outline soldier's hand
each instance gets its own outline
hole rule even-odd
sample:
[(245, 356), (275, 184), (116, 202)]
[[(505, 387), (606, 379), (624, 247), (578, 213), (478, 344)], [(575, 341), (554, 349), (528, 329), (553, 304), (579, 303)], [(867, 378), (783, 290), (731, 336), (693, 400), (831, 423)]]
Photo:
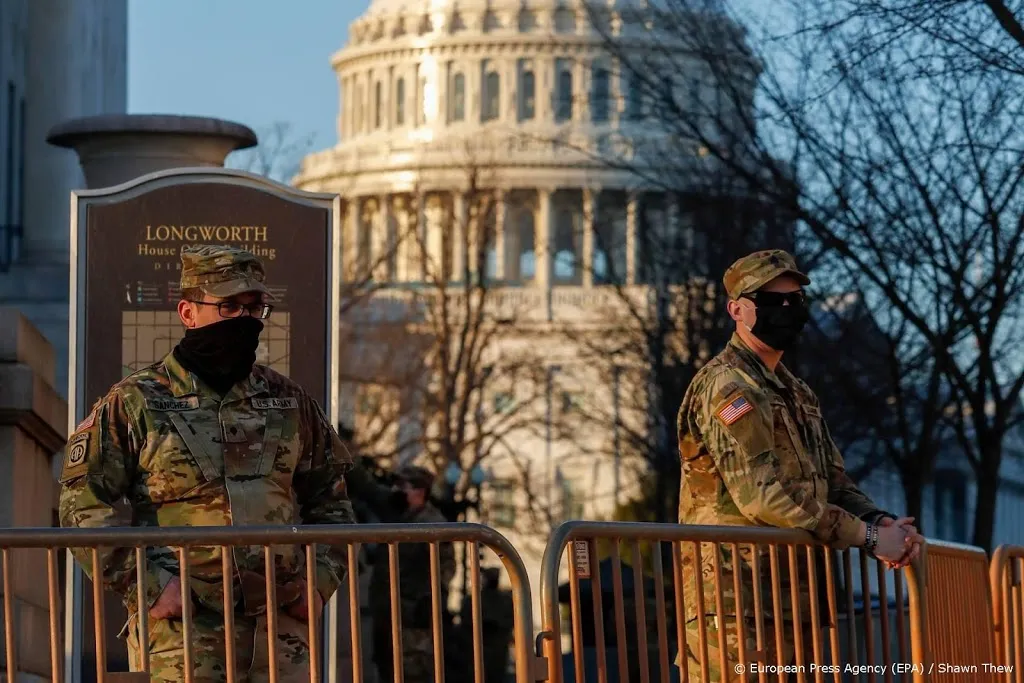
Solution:
[(181, 592), (181, 585), (178, 577), (174, 576), (169, 581), (156, 601), (150, 609), (150, 618), (160, 620), (181, 617), (183, 613), (183, 608)]
[[(901, 559), (895, 562), (885, 562), (890, 569), (898, 569), (909, 565), (920, 555), (921, 541), (914, 541), (909, 546)], [(877, 523), (882, 527), (895, 526), (901, 528), (909, 534), (915, 535), (919, 537), (917, 530), (912, 523), (916, 518), (908, 517), (897, 519), (886, 517)]]
[(878, 543), (874, 553), (881, 560), (891, 564), (901, 563), (912, 549), (915, 543), (919, 544), (924, 540), (917, 532), (908, 530), (894, 524), (879, 527), (878, 534)]

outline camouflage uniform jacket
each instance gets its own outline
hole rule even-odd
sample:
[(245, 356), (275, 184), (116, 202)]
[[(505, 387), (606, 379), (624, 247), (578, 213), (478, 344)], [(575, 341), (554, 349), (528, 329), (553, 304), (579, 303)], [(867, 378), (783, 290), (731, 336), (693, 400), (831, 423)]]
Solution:
[[(774, 373), (735, 334), (726, 348), (699, 371), (688, 388), (678, 414), (677, 427), (682, 469), (679, 515), (680, 524), (762, 526), (805, 529), (819, 541), (839, 550), (859, 543), (860, 520), (874, 521), (885, 514), (856, 486), (845, 471), (842, 456), (831, 438), (814, 392), (780, 363)], [(701, 550), (705, 591), (705, 614), (714, 614), (714, 544), (702, 544)], [(720, 547), (726, 614), (735, 614), (731, 550), (727, 544)], [(740, 555), (744, 570), (744, 613), (753, 614), (750, 568), (750, 545), (742, 545)], [(761, 572), (769, 592), (761, 592), (766, 615), (771, 613), (770, 567), (767, 547), (761, 549)], [(688, 618), (695, 616), (696, 593), (688, 579), (685, 596)], [(780, 575), (783, 585), (790, 583), (786, 548), (779, 548)], [(691, 573), (695, 563), (692, 544), (684, 544), (683, 563)], [(806, 551), (798, 549), (800, 585), (806, 586)], [(783, 593), (784, 613), (790, 613), (789, 591)], [(801, 615), (807, 619), (807, 592), (803, 592)]]
[[(429, 618), (432, 592), (429, 544), (422, 542), (398, 543), (399, 557), (399, 587), (403, 626), (409, 628), (430, 628)], [(388, 549), (386, 544), (382, 544), (377, 548), (369, 595), (374, 614), (389, 615), (391, 607), (390, 596), (390, 579)], [(456, 571), (453, 547), (451, 543), (440, 543), (438, 557), (440, 573), (439, 584), (442, 595), (441, 605), (444, 610), (450, 584)], [(448, 521), (432, 504), (428, 503), (418, 510), (406, 512), (398, 521), (403, 524), (444, 523)], [(411, 619), (419, 623), (408, 623)]]
[[(114, 385), (69, 438), (61, 477), (60, 520), (62, 527), (283, 525), (352, 523), (353, 515), (345, 484), (345, 474), (353, 461), (318, 404), (295, 383), (265, 366), (256, 366), (247, 380), (237, 383), (223, 398), (182, 366), (172, 354)], [(266, 612), (263, 548), (242, 546), (233, 549), (236, 609), (251, 617)], [(222, 553), (219, 547), (194, 547), (189, 552), (192, 595), (203, 606), (223, 612)], [(300, 600), (305, 571), (304, 550), (296, 546), (274, 546), (277, 598), (282, 609)], [(135, 555), (132, 549), (104, 549), (100, 555), (106, 586), (122, 595), (130, 612), (136, 612)], [(147, 549), (146, 600), (151, 606), (169, 580), (179, 572), (176, 551), (168, 548)], [(326, 601), (347, 573), (345, 547), (317, 545), (317, 588)], [(76, 551), (77, 558), (92, 576), (90, 551)], [(130, 507), (131, 520), (122, 512), (124, 498)]]

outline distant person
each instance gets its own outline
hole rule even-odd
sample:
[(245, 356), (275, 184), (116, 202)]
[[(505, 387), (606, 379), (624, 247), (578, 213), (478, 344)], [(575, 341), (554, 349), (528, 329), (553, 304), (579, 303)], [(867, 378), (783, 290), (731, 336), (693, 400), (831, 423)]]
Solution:
[[(177, 309), (186, 335), (165, 358), (115, 384), (69, 438), (61, 476), (60, 517), (62, 527), (100, 528), (126, 526), (231, 526), (353, 523), (353, 511), (347, 496), (345, 474), (353, 462), (318, 403), (293, 381), (254, 361), (264, 320), (272, 313), (261, 261), (248, 252), (230, 247), (203, 246), (181, 249), (181, 297)], [(135, 556), (133, 549), (104, 549), (100, 555), (104, 586), (120, 594), (130, 616), (126, 625), (131, 671), (141, 671), (140, 647), (148, 647), (152, 681), (184, 681), (183, 607), (178, 559), (174, 548), (148, 548), (144, 601), (149, 607), (149, 643), (139, 645)], [(237, 681), (268, 681), (266, 578), (262, 547), (239, 546), (232, 550)], [(226, 673), (221, 550), (215, 546), (190, 549), (194, 682), (225, 681)], [(276, 587), (277, 649), (280, 681), (309, 681), (308, 619), (306, 577), (304, 548), (275, 545)], [(315, 593), (321, 608), (346, 576), (346, 547), (317, 544)], [(90, 550), (74, 552), (90, 578), (94, 576)], [(120, 509), (124, 498), (130, 509)]]
[[(398, 543), (400, 606), (402, 634), (404, 680), (410, 683), (434, 681), (434, 667), (431, 570), (429, 544), (421, 542)], [(377, 512), (383, 522), (410, 524), (417, 523), (447, 523), (446, 519), (429, 501), (429, 493), (433, 486), (434, 474), (422, 467), (407, 465), (395, 472), (395, 483), (391, 490), (380, 487), (374, 499)], [(369, 591), (374, 635), (373, 652), (376, 665), (382, 682), (394, 680), (391, 630), (392, 626), (388, 544), (378, 544)], [(440, 543), (439, 548), (439, 581), (442, 622), (447, 621), (447, 603), (449, 586), (455, 574), (454, 552), (451, 543)]]
[[(810, 282), (787, 252), (774, 250), (754, 253), (738, 260), (726, 271), (723, 281), (736, 331), (726, 348), (697, 372), (684, 397), (677, 422), (682, 471), (679, 521), (686, 524), (760, 526), (805, 529), (821, 542), (838, 549), (859, 547), (898, 568), (917, 558), (922, 540), (909, 518), (900, 519), (879, 509), (847, 476), (841, 454), (831, 438), (815, 394), (780, 362), (783, 353), (794, 344), (810, 316), (803, 287)], [(714, 552), (720, 552), (725, 615), (721, 621), (716, 614), (714, 582), (704, 578), (704, 625), (706, 629), (711, 681), (757, 679), (748, 665), (745, 677), (735, 670), (738, 653), (731, 553), (727, 545), (701, 545), (703, 568), (696, 567), (692, 545), (686, 544), (683, 558), (687, 625), (685, 661), (691, 680), (701, 680), (697, 601), (693, 576), (714, 577)], [(794, 644), (787, 552), (779, 552), (781, 581), (783, 588), (784, 652), (776, 653), (768, 548), (761, 546), (762, 598), (766, 651), (762, 664), (793, 664)], [(742, 545), (741, 581), (748, 659), (756, 652), (752, 567), (749, 546)], [(805, 652), (811, 652), (810, 605), (805, 558), (801, 552), (799, 596)], [(719, 628), (726, 629), (728, 672), (719, 671)]]

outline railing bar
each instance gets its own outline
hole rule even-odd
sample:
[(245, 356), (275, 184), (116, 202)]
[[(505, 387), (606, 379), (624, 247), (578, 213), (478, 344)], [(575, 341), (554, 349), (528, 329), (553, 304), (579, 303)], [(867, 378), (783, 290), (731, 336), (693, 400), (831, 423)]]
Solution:
[(784, 634), (782, 614), (782, 603), (778, 549), (777, 545), (771, 544), (769, 553), (772, 588), (774, 632), (776, 641), (776, 656), (778, 668), (778, 676), (780, 683), (784, 680), (784, 668), (786, 663), (782, 659), (784, 651)]
[[(102, 567), (99, 560), (99, 548), (93, 547), (91, 551), (92, 567), (92, 588), (94, 608), (95, 648), (97, 683), (105, 683), (107, 664), (106, 660), (105, 625), (105, 612), (103, 598), (103, 576)], [(5, 550), (4, 566), (5, 588), (5, 603), (10, 604), (8, 588), (6, 584), (8, 577), (6, 554)], [(13, 633), (9, 630), (8, 635), (11, 640), (11, 652), (13, 652)], [(9, 662), (9, 667), (13, 667), (13, 662)], [(191, 683), (188, 679), (185, 683)], [(13, 677), (8, 680), (15, 680)]]
[(806, 679), (806, 672), (803, 665), (806, 661), (804, 650), (803, 633), (800, 605), (800, 594), (799, 565), (796, 545), (788, 545), (787, 550), (789, 568), (792, 617), (794, 636), (795, 655), (797, 664), (797, 679), (799, 683), (804, 683)]
[[(655, 542), (653, 546), (653, 570), (655, 586), (656, 612), (658, 635), (658, 644), (660, 683), (669, 683), (668, 641), (666, 617), (667, 609), (665, 596), (662, 542)], [(685, 660), (681, 659), (681, 665), (685, 665)], [(580, 679), (585, 679), (582, 673)]]
[[(871, 594), (868, 567), (868, 558), (866, 552), (862, 550), (859, 552), (863, 610), (865, 648), (867, 664), (872, 665), (876, 663), (874, 650), (873, 627), (873, 619), (871, 605)], [(875, 683), (876, 677), (873, 666), (869, 667), (867, 673), (869, 683)]]
[[(1004, 567), (1000, 582), (1002, 586), (1002, 594), (1001, 605), (1003, 617), (1002, 628), (1002, 633), (1004, 645), (1003, 651), (1007, 662), (1015, 659), (1014, 653), (1015, 645), (1012, 638), (1012, 624), (1010, 608), (1010, 581), (1012, 574), (1012, 566), (1008, 562)], [(1018, 662), (1014, 661), (1015, 669), (1019, 669)]]
[(316, 544), (306, 544), (305, 549), (307, 614), (309, 665), (309, 675), (310, 683), (319, 683), (320, 644), (319, 639), (320, 626), (318, 609), (320, 603), (318, 592), (316, 574)]
[(721, 557), (723, 550), (721, 544), (715, 544), (713, 552), (713, 570), (715, 593), (715, 610), (717, 626), (719, 656), (720, 676), (727, 676), (728, 668), (728, 651), (726, 642), (727, 616), (724, 606), (724, 584), (721, 563)]
[(480, 577), (479, 545), (474, 542), (467, 545), (471, 553), (470, 560), (471, 582), (471, 606), (473, 641), (474, 673), (474, 683), (484, 683), (484, 672), (482, 617)]
[(905, 599), (903, 586), (904, 576), (904, 569), (899, 569), (894, 572), (894, 597), (896, 605), (896, 622), (897, 638), (899, 649), (899, 656), (898, 661), (902, 662), (906, 662), (910, 661), (909, 650), (906, 640), (907, 635), (906, 628), (904, 606)]
[(884, 674), (886, 683), (893, 683), (893, 667), (889, 665), (894, 661), (891, 657), (889, 616), (887, 582), (887, 576), (884, 566), (881, 561), (875, 560), (879, 598), (880, 620), (883, 664), (885, 665)]
[[(193, 650), (193, 630), (190, 577), (190, 567), (189, 546), (181, 546), (179, 550), (180, 585), (183, 623), (183, 635), (184, 675), (185, 683), (192, 683), (194, 671)], [(140, 647), (146, 645), (140, 643)]]
[(645, 603), (646, 595), (644, 584), (645, 573), (638, 541), (632, 539), (631, 546), (631, 557), (633, 565), (634, 587), (634, 595), (637, 627), (639, 659), (641, 683), (650, 683), (647, 632), (646, 607)]
[(235, 641), (237, 637), (235, 619), (234, 574), (233, 548), (221, 545), (222, 571), (223, 605), (225, 636), (226, 683), (235, 683), (237, 676)]
[(694, 554), (695, 558), (693, 571), (696, 596), (695, 616), (698, 628), (699, 654), (702, 683), (710, 683), (709, 660), (706, 626), (706, 614), (705, 599), (703, 587), (703, 562), (701, 546), (700, 542), (694, 542)]
[(613, 577), (613, 599), (615, 618), (617, 653), (619, 672), (619, 680), (624, 683), (629, 683), (629, 670), (627, 656), (627, 647), (625, 625), (623, 591), (621, 571), (621, 564), (618, 541), (614, 541), (611, 546), (611, 557)]
[[(812, 629), (812, 647), (814, 663), (823, 663), (823, 646), (821, 641), (820, 604), (818, 592), (818, 584), (816, 568), (815, 547), (808, 545), (805, 549), (808, 572), (808, 587), (810, 598), (810, 605)], [(823, 683), (825, 677), (819, 665), (815, 670), (815, 683)]]
[[(13, 611), (14, 593), (12, 587), (10, 553), (9, 548), (2, 548), (2, 554), (3, 591), (4, 611), (5, 651), (6, 659), (7, 681), (12, 682), (16, 681), (17, 664), (16, 635), (17, 630), (14, 621)], [(93, 550), (93, 564), (94, 568), (99, 566), (96, 551)]]
[(755, 634), (758, 653), (757, 658), (758, 663), (763, 665), (758, 667), (758, 677), (759, 683), (767, 683), (767, 673), (765, 665), (769, 662), (762, 661), (762, 656), (765, 650), (765, 641), (763, 611), (761, 553), (760, 546), (756, 544), (751, 544), (753, 593), (755, 617)]
[(429, 546), (430, 561), (431, 594), (432, 616), (432, 638), (434, 654), (434, 669), (435, 683), (444, 683), (444, 653), (441, 612), (441, 599), (439, 553), (438, 543), (432, 541)]
[[(574, 551), (568, 554), (570, 573), (569, 583), (570, 587), (570, 603), (572, 618), (573, 646), (573, 654), (577, 679), (585, 680), (584, 650), (582, 628), (582, 609), (579, 580), (580, 569), (579, 560)], [(560, 667), (561, 662), (549, 661), (549, 667)], [(586, 570), (589, 572), (589, 565)]]
[(839, 623), (834, 564), (836, 560), (836, 553), (828, 548), (824, 548), (827, 598), (829, 610), (830, 625), (831, 662), (836, 666), (833, 671), (834, 683), (842, 683), (841, 662), (841, 655), (838, 629)]
[(391, 607), (393, 671), (396, 683), (404, 683), (402, 628), (401, 619), (401, 607), (399, 587), (399, 561), (397, 544), (390, 542), (388, 547), (389, 555), (389, 573), (391, 581)]
[[(843, 550), (844, 589), (846, 593), (848, 650), (851, 664), (856, 668), (859, 664), (858, 645), (853, 587), (853, 574), (851, 549)], [(859, 677), (855, 674), (854, 681)], [(863, 676), (863, 672), (859, 676)]]
[(743, 673), (749, 672), (748, 658), (746, 645), (747, 641), (747, 628), (741, 581), (741, 575), (742, 568), (739, 547), (737, 543), (731, 543), (733, 584), (736, 620), (736, 627), (738, 646), (739, 665)]
[(57, 548), (47, 548), (48, 577), (48, 596), (51, 658), (51, 680), (55, 683), (61, 683), (63, 679), (63, 668), (61, 656), (63, 651), (59, 617), (60, 615)]
[(271, 545), (265, 545), (264, 550), (266, 589), (266, 611), (268, 654), (269, 683), (277, 683), (279, 673), (278, 668), (277, 645), (278, 635), (276, 587), (276, 569), (275, 554)]
[(1022, 640), (1024, 640), (1024, 612), (1021, 602), (1024, 592), (1021, 587), (1021, 577), (1019, 562), (1014, 559), (1011, 563), (1012, 573), (1011, 577), (1012, 585), (1011, 593), (1007, 597), (1012, 600), (1013, 612), (1014, 669), (1019, 683), (1021, 676), (1021, 664), (1023, 655), (1022, 650)]
[(359, 575), (358, 555), (360, 550), (360, 545), (350, 542), (347, 546), (348, 566), (348, 597), (350, 620), (350, 636), (352, 667), (352, 679), (354, 683), (363, 683), (363, 666), (361, 636), (361, 621)]
[(592, 597), (595, 625), (595, 643), (597, 650), (597, 671), (599, 683), (607, 683), (607, 665), (602, 592), (602, 583), (600, 573), (600, 566), (597, 558), (596, 543), (588, 539), (590, 566)]
[(149, 640), (148, 636), (149, 624), (149, 609), (147, 601), (148, 590), (147, 579), (148, 574), (145, 548), (136, 546), (135, 550), (136, 570), (136, 598), (138, 625), (138, 636), (141, 671), (148, 673), (150, 669)]
[[(676, 617), (675, 621), (678, 653), (680, 664), (682, 683), (689, 683), (689, 670), (685, 627), (686, 623), (685, 598), (684, 593), (685, 587), (681, 564), (682, 542), (671, 542), (674, 588), (673, 592), (676, 612)], [(701, 616), (697, 611), (698, 621)]]

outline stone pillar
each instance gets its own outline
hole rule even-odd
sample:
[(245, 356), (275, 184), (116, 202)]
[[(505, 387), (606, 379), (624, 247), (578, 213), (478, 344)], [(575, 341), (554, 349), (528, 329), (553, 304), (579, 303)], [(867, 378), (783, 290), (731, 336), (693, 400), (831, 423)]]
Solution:
[(551, 223), (551, 197), (553, 190), (546, 188), (538, 189), (538, 212), (536, 224), (535, 247), (535, 282), (539, 288), (546, 290), (550, 287), (552, 271), (551, 248), (552, 244)]
[(595, 198), (597, 193), (589, 188), (583, 188), (583, 218), (582, 261), (582, 286), (587, 287), (593, 286), (594, 276), (594, 223), (596, 202)]
[(184, 167), (223, 167), (227, 155), (233, 151), (255, 146), (258, 140), (252, 130), (240, 124), (212, 118), (163, 115), (125, 115), (119, 114), (80, 118), (63, 123), (52, 128), (46, 140), (56, 146), (74, 149), (78, 154), (88, 189), (116, 185), (152, 172)]
[[(51, 457), (63, 449), (67, 431), (67, 405), (54, 386), (56, 362), (53, 348), (35, 327), (15, 309), (0, 307), (0, 527), (51, 527), (56, 512), (59, 490), (54, 473), (62, 464)], [(16, 669), (27, 681), (33, 675), (42, 680), (57, 680), (51, 674), (49, 646), (49, 609), (46, 553), (38, 550), (13, 550), (10, 557), (12, 596), (2, 595), (2, 600), (12, 600), (15, 635)], [(6, 671), (6, 663), (0, 655), (0, 670)]]
[(625, 241), (626, 253), (626, 284), (632, 285), (636, 284), (637, 228), (637, 217), (638, 195), (634, 192), (630, 192), (628, 196), (626, 223), (626, 237)]
[(495, 232), (493, 237), (494, 241), (493, 246), (496, 257), (495, 271), (494, 276), (496, 280), (501, 281), (505, 279), (505, 267), (507, 258), (506, 251), (506, 239), (505, 235), (506, 213), (505, 190), (499, 189), (496, 194), (495, 205)]
[(463, 281), (467, 260), (467, 246), (470, 237), (466, 232), (472, 228), (468, 225), (467, 207), (464, 194), (459, 190), (452, 194), (452, 215), (450, 237), (452, 271), (448, 280), (456, 282)]

